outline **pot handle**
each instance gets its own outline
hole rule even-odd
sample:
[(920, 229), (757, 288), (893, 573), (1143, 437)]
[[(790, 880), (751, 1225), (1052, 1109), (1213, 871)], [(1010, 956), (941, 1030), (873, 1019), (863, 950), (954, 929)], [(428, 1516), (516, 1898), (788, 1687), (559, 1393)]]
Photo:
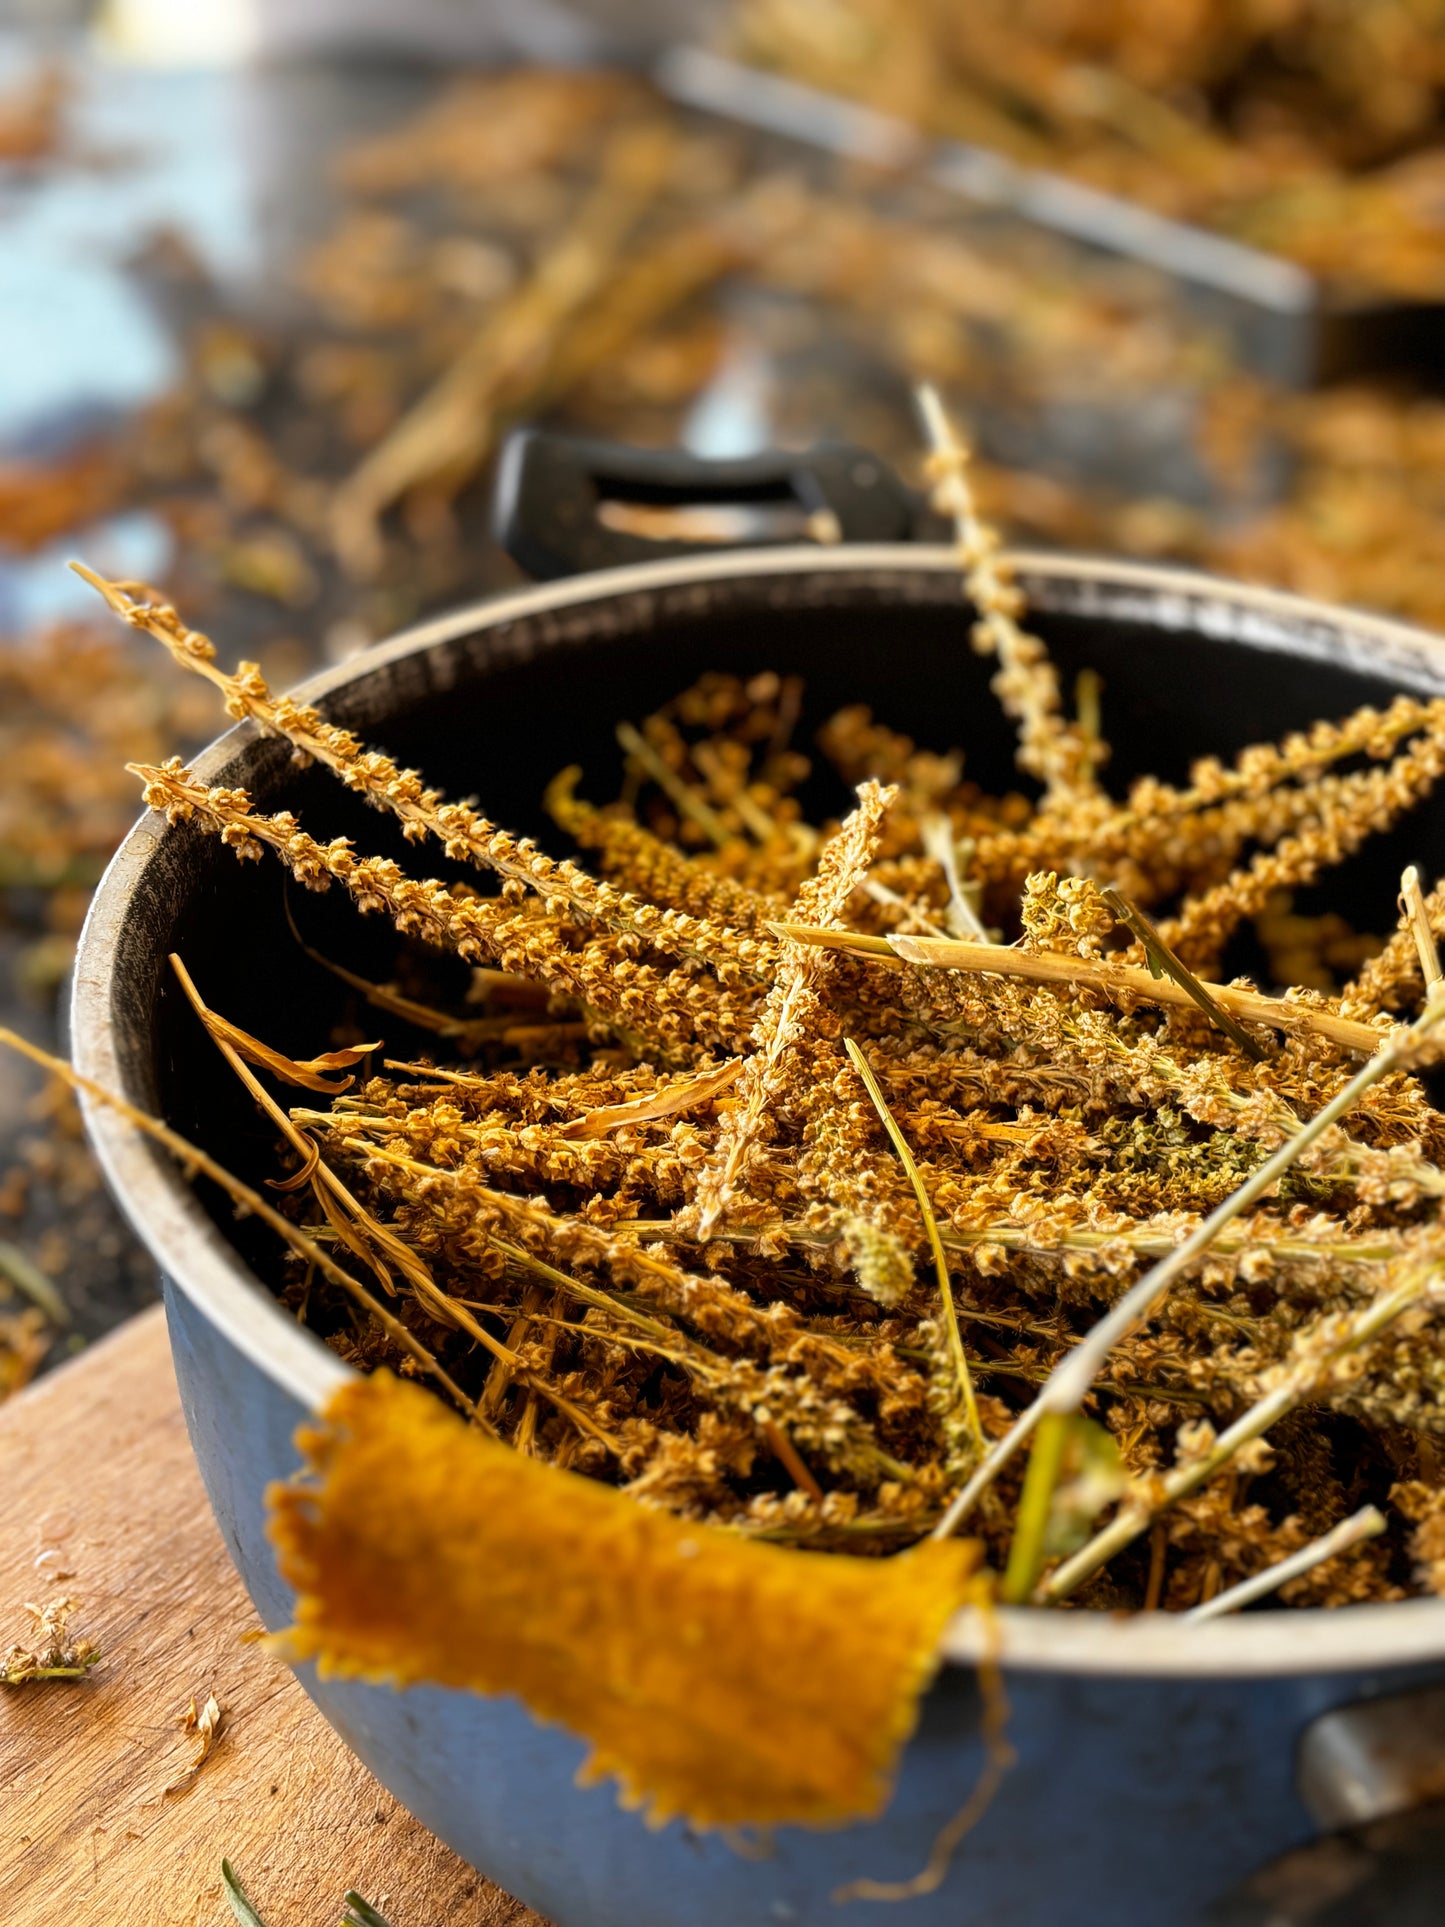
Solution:
[(1297, 1762), (1297, 1786), (1306, 1806), (1329, 1832), (1264, 1867), (1207, 1913), (1204, 1927), (1387, 1927), (1436, 1927), (1445, 1915), (1445, 1687), (1438, 1684), (1338, 1707), (1317, 1718), (1302, 1736)]
[(1431, 1804), (1330, 1833), (1266, 1866), (1204, 1916), (1204, 1927), (1438, 1927), (1445, 1914), (1445, 1805)]
[(773, 450), (740, 460), (709, 460), (673, 450), (653, 450), (582, 439), (543, 429), (514, 431), (502, 450), (495, 487), (492, 525), (499, 544), (535, 579), (550, 580), (599, 568), (717, 549), (799, 543), (895, 543), (940, 537), (922, 497), (907, 488), (886, 464), (863, 449), (845, 444), (820, 444), (805, 452)]

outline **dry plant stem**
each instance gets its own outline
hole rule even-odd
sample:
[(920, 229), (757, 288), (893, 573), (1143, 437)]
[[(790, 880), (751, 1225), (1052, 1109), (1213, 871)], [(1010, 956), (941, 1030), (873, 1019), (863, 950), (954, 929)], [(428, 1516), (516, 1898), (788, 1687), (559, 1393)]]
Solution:
[(487, 1230), (484, 1234), (487, 1243), (520, 1269), (548, 1282), (580, 1302), (629, 1323), (650, 1334), (652, 1338), (687, 1345), (689, 1354), (711, 1358), (696, 1339), (684, 1339), (672, 1328), (639, 1312), (611, 1294), (574, 1278), (523, 1248)]
[(1174, 953), (1147, 917), (1116, 888), (1106, 887), (1099, 892), (1107, 906), (1144, 947), (1150, 973), (1157, 981), (1166, 977), (1189, 996), (1209, 1020), (1226, 1035), (1254, 1062), (1263, 1061), (1264, 1053), (1256, 1042), (1220, 1004), (1215, 996)]
[(1050, 1411), (1040, 1420), (1028, 1463), (1000, 1595), (1005, 1604), (1022, 1604), (1032, 1592), (1044, 1561), (1044, 1538), (1070, 1428), (1069, 1415)]
[(979, 617), (974, 630), (974, 647), (998, 656), (1000, 667), (992, 685), (1006, 713), (1019, 724), (1019, 764), (1046, 783), (1046, 803), (1062, 803), (1089, 789), (1098, 747), (1063, 717), (1057, 674), (1042, 643), (1017, 624), (1025, 602), (1008, 566), (998, 560), (996, 535), (979, 521), (968, 476), (969, 451), (956, 435), (936, 390), (927, 384), (917, 390), (917, 404), (931, 452), (929, 466), (935, 508), (953, 519), (966, 590)]
[(868, 1059), (854, 1039), (844, 1038), (845, 1049), (863, 1081), (868, 1094), (901, 1161), (917, 1199), (934, 1262), (949, 1341), (971, 1438), (979, 1454), (986, 1449), (975, 1393), (961, 1337), (950, 1277), (934, 1211), (910, 1148), (882, 1092)]
[(988, 934), (967, 896), (959, 869), (957, 848), (952, 825), (946, 816), (940, 814), (924, 820), (920, 828), (924, 848), (942, 869), (949, 893), (945, 916), (949, 934), (954, 938), (989, 943)]
[(664, 1359), (699, 1375), (696, 1361), (675, 1346), (671, 1348), (630, 1334), (601, 1329), (584, 1321), (569, 1321), (548, 1313), (524, 1310), (515, 1322), (521, 1327), (534, 1323), (573, 1333), (601, 1343), (629, 1348), (648, 1355)]
[(1387, 1522), (1383, 1514), (1374, 1506), (1369, 1504), (1297, 1552), (1219, 1594), (1182, 1615), (1184, 1624), (1199, 1624), (1229, 1614), (1257, 1601), (1330, 1559), (1386, 1531)]
[(664, 792), (680, 813), (697, 824), (718, 849), (725, 848), (732, 839), (728, 828), (700, 795), (680, 779), (656, 750), (631, 723), (623, 722), (616, 726), (616, 739), (625, 752), (643, 769)]
[(1184, 1241), (1134, 1285), (1052, 1371), (1040, 1395), (995, 1446), (940, 1519), (933, 1536), (946, 1537), (954, 1531), (1047, 1412), (1078, 1411), (1102, 1365), (1117, 1343), (1155, 1307), (1181, 1273), (1211, 1246), (1228, 1223), (1266, 1193), (1326, 1130), (1344, 1116), (1375, 1083), (1401, 1066), (1445, 1014), (1444, 999), (1406, 1028), (1397, 1029), (1346, 1087), (1263, 1164)]
[(1309, 1373), (1290, 1375), (1225, 1431), (1204, 1454), (1158, 1479), (1148, 1501), (1131, 1505), (1126, 1499), (1115, 1519), (1044, 1581), (1034, 1597), (1042, 1603), (1064, 1598), (1149, 1526), (1157, 1514), (1197, 1489), (1249, 1442), (1258, 1438), (1309, 1394), (1321, 1370), (1369, 1342), (1431, 1289), (1428, 1272), (1413, 1269), (1408, 1277), (1354, 1316), (1314, 1361)]
[[(1068, 1229), (1043, 1242), (1024, 1226), (1005, 1223), (992, 1223), (964, 1229), (940, 1225), (940, 1239), (946, 1250), (969, 1251), (986, 1244), (1044, 1259), (1068, 1252), (1092, 1252), (1117, 1242), (1142, 1257), (1166, 1257), (1177, 1248), (1176, 1240), (1164, 1231)], [(1264, 1249), (1286, 1258), (1331, 1260), (1338, 1263), (1378, 1265), (1398, 1255), (1398, 1245), (1386, 1239), (1346, 1238), (1315, 1242), (1289, 1238), (1267, 1239), (1223, 1235), (1213, 1247), (1221, 1255), (1236, 1256), (1246, 1251)], [(735, 1229), (721, 1227), (711, 1235), (720, 1242), (746, 1245), (780, 1239), (793, 1247), (825, 1249), (842, 1234), (836, 1222), (816, 1226), (771, 1219)], [(694, 1243), (668, 1220), (620, 1220), (613, 1229), (616, 1236), (667, 1243)]]
[(1102, 701), (1103, 681), (1097, 671), (1085, 667), (1076, 675), (1074, 690), (1077, 725), (1085, 744), (1083, 767), (1086, 778), (1092, 782), (1102, 743)]
[(292, 911), (288, 893), (285, 900), (286, 915), (291, 934), (300, 949), (309, 959), (363, 996), (372, 1007), (398, 1017), (415, 1027), (455, 1041), (459, 1050), (468, 1056), (488, 1037), (495, 1034), (494, 1020), (454, 1018), (393, 991), (388, 986), (375, 983), (335, 962), (308, 944), (298, 930)]
[[(1147, 968), (1121, 965), (1050, 951), (1029, 952), (1008, 947), (898, 935), (886, 938), (771, 920), (766, 927), (776, 937), (838, 950), (869, 961), (900, 962), (920, 967), (999, 975), (1037, 983), (1088, 987), (1143, 1002), (1183, 1009), (1197, 1009), (1197, 999), (1171, 979), (1156, 980)], [(1201, 986), (1215, 1002), (1236, 1019), (1267, 1025), (1292, 1034), (1315, 1034), (1359, 1056), (1378, 1050), (1384, 1033), (1374, 1026), (1307, 1005), (1235, 987), (1209, 983)]]
[(948, 934), (906, 898), (869, 875), (860, 886), (873, 901), (898, 909), (904, 914), (904, 920), (900, 928), (920, 934), (943, 938)]
[[(375, 1241), (425, 1297), (442, 1298), (414, 1253), (372, 1219), (339, 1177), (321, 1160), (315, 1143), (300, 1130), (264, 1088), (236, 1050), (198, 990), (180, 957), (172, 952), (168, 960), (186, 996), (222, 1056), (254, 1100), (304, 1162), (303, 1169), (314, 1187), (325, 1187), (351, 1222), (352, 1237), (344, 1239), (357, 1255), (372, 1265), (387, 1292), (394, 1295), (395, 1287), (384, 1264), (364, 1249), (357, 1250), (354, 1240), (359, 1229), (366, 1244)], [(318, 1201), (326, 1209), (326, 1199), (318, 1195)]]
[[(216, 667), (214, 643), (185, 626), (175, 609), (146, 584), (108, 581), (77, 561), (71, 569), (94, 588), (121, 620), (160, 641), (180, 666), (204, 678), (221, 692), (230, 716), (251, 719), (264, 731), (290, 741), (297, 752), (326, 766), (348, 787), (396, 816), (408, 841), (438, 840), (452, 860), (471, 862), (609, 928), (632, 932), (667, 952), (762, 980), (772, 974), (772, 947), (709, 920), (658, 907), (626, 891), (597, 881), (573, 862), (553, 860), (528, 839), (512, 837), (466, 803), (450, 802), (381, 752), (367, 749), (348, 731), (328, 723), (316, 710), (271, 693), (254, 664), (243, 664), (234, 676)], [(193, 790), (205, 790), (175, 758), (162, 770), (139, 764), (126, 766), (144, 782), (162, 784), (178, 779)], [(245, 792), (214, 791), (214, 795), (241, 795)]]
[(167, 1149), (188, 1172), (200, 1172), (217, 1184), (239, 1208), (256, 1216), (303, 1257), (360, 1304), (474, 1422), (482, 1423), (474, 1406), (439, 1363), (402, 1322), (341, 1266), (316, 1242), (275, 1209), (263, 1196), (243, 1183), (201, 1149), (117, 1095), (74, 1070), (71, 1065), (38, 1048), (6, 1027), (0, 1027), (0, 1045), (11, 1049), (124, 1117), (132, 1126)]
[(1441, 993), (1443, 978), (1440, 958), (1421, 887), (1418, 869), (1413, 864), (1403, 872), (1401, 882), (1401, 911), (1410, 928), (1416, 945), (1424, 980), (1427, 1002)]
[(742, 777), (732, 775), (725, 769), (713, 746), (698, 742), (692, 746), (692, 759), (727, 806), (735, 810), (744, 827), (760, 846), (766, 846), (777, 833), (777, 824), (755, 800)]
[(788, 1472), (800, 1490), (804, 1491), (817, 1505), (822, 1505), (825, 1496), (822, 1488), (793, 1445), (782, 1426), (776, 1420), (766, 1419), (761, 1428), (775, 1456)]
[(1167, 1531), (1162, 1522), (1156, 1522), (1151, 1532), (1150, 1561), (1144, 1601), (1141, 1610), (1146, 1613), (1157, 1611), (1162, 1597), (1164, 1574), (1168, 1548)]
[[(248, 793), (205, 787), (177, 762), (165, 766), (131, 765), (149, 805), (176, 820), (193, 817), (228, 844), (242, 861), (270, 847), (307, 887), (323, 889), (338, 881), (365, 913), (387, 914), (399, 931), (470, 960), (506, 952), (514, 936), (521, 945), (538, 931), (511, 904), (454, 895), (442, 882), (410, 879), (390, 859), (358, 857), (344, 837), (322, 845), (303, 831), (288, 812), (269, 817), (251, 812)], [(638, 988), (639, 978), (627, 983), (610, 955), (601, 959), (585, 945), (579, 953), (549, 941), (541, 958), (532, 952), (533, 966), (545, 985), (585, 1004), (589, 998), (608, 1007), (594, 1014), (625, 1039), (629, 990)], [(725, 1005), (733, 1015), (724, 1017), (719, 1036), (704, 1041), (740, 1043), (751, 1023), (752, 1002), (729, 991), (702, 1006), (666, 973), (654, 972), (649, 984), (650, 1004), (643, 1013), (664, 1030), (700, 1023), (706, 1028)], [(658, 1055), (668, 1059), (676, 1043), (671, 1033), (654, 1044)], [(543, 937), (551, 935), (549, 921), (541, 920)], [(511, 1037), (526, 1026), (514, 1026), (502, 1034)]]
[(518, 1355), (494, 1337), (466, 1306), (440, 1289), (417, 1254), (371, 1215), (323, 1160), (314, 1144), (273, 1100), (220, 1030), (180, 958), (172, 953), (169, 960), (190, 1002), (224, 1058), (268, 1117), (307, 1162), (307, 1175), (332, 1228), (353, 1253), (371, 1264), (388, 1290), (395, 1291), (384, 1265), (388, 1258), (400, 1269), (425, 1311), (439, 1322), (459, 1328), (517, 1377), (518, 1381), (547, 1400), (580, 1429), (616, 1453), (617, 1443), (574, 1403), (552, 1389), (542, 1377), (519, 1369)]
[[(506, 1360), (495, 1356), (488, 1372), (478, 1404), (489, 1418), (494, 1420), (513, 1381), (513, 1366)], [(534, 1314), (538, 1314), (545, 1299), (540, 1291), (530, 1289), (524, 1292), (521, 1309), (508, 1326), (506, 1342), (507, 1350), (514, 1352), (524, 1339)]]
[[(901, 954), (894, 947), (894, 938), (799, 923), (774, 918), (765, 924), (769, 933), (780, 941), (792, 941), (820, 948), (834, 950), (869, 961), (878, 960), (896, 965), (903, 961)], [(954, 940), (942, 938), (931, 940), (937, 943), (949, 943)]]

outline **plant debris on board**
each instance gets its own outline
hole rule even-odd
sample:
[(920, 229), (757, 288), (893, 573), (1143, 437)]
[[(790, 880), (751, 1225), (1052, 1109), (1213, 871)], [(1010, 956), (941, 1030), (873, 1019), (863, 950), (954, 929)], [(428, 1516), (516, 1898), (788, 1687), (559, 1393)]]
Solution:
[[(221, 1869), (223, 1890), (233, 1915), (240, 1927), (266, 1927), (264, 1920), (252, 1902), (228, 1859), (223, 1859)], [(339, 1927), (388, 1927), (388, 1923), (378, 1911), (355, 1890), (345, 1894)]]
[(193, 1782), (212, 1753), (226, 1723), (224, 1710), (213, 1693), (208, 1693), (200, 1707), (194, 1695), (177, 1723), (184, 1736), (195, 1741), (195, 1749), (191, 1760), (163, 1787), (163, 1793), (168, 1796), (182, 1791)]
[(25, 1610), (33, 1623), (25, 1641), (16, 1642), (0, 1658), (0, 1685), (17, 1686), (40, 1680), (80, 1680), (103, 1658), (98, 1648), (90, 1640), (72, 1636), (69, 1622), (77, 1609), (74, 1600), (62, 1599), (43, 1607), (27, 1603)]

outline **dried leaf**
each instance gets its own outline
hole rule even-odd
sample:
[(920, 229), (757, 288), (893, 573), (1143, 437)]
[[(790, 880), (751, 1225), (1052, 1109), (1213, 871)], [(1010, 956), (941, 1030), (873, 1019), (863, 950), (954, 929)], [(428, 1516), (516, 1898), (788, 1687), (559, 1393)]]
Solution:
[(348, 1077), (337, 1082), (324, 1076), (324, 1072), (349, 1069), (360, 1063), (370, 1054), (383, 1048), (379, 1041), (323, 1053), (309, 1060), (295, 1060), (251, 1035), (213, 1011), (206, 1011), (203, 1020), (214, 1035), (221, 1038), (252, 1064), (295, 1086), (328, 1094), (338, 1094), (349, 1088), (354, 1080)]
[(540, 1719), (559, 1722), (593, 1742), (586, 1778), (616, 1775), (626, 1804), (643, 1806), (654, 1825), (680, 1813), (697, 1825), (837, 1824), (880, 1811), (934, 1664), (940, 1632), (967, 1592), (977, 1548), (961, 1542), (923, 1546), (893, 1559), (818, 1558), (679, 1521), (596, 1484), (508, 1451), (478, 1435), (426, 1393), (383, 1372), (344, 1386), (327, 1405), (324, 1424), (297, 1435), (315, 1479), (271, 1488), (271, 1529), (283, 1574), (298, 1592), (296, 1624), (271, 1644), (292, 1662), (315, 1658), (324, 1675), (517, 1693)]
[(209, 1694), (199, 1711), (194, 1696), (178, 1723), (186, 1735), (197, 1740), (197, 1750), (191, 1762), (163, 1788), (163, 1794), (170, 1795), (179, 1792), (193, 1781), (211, 1754), (222, 1730), (224, 1718), (223, 1710), (213, 1694)]
[(739, 1057), (730, 1060), (717, 1069), (694, 1077), (677, 1079), (644, 1097), (593, 1110), (563, 1126), (557, 1134), (568, 1141), (595, 1138), (629, 1125), (666, 1118), (704, 1105), (734, 1083), (743, 1065), (743, 1059)]

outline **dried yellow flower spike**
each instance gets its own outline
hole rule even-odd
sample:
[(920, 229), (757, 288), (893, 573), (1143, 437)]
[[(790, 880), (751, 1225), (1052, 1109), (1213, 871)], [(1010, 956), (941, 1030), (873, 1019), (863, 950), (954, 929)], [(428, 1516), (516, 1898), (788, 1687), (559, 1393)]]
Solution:
[(468, 1427), (430, 1394), (382, 1371), (344, 1386), (299, 1441), (316, 1480), (271, 1488), (272, 1532), (283, 1574), (299, 1593), (296, 1624), (274, 1642), (289, 1661), (316, 1659), (322, 1674), (403, 1685), (428, 1682), (487, 1693), (516, 1693), (539, 1719), (560, 1723), (593, 1743), (584, 1778), (617, 1776), (625, 1804), (644, 1807), (652, 1825), (680, 1815), (697, 1825), (839, 1824), (882, 1811), (947, 1619), (965, 1598), (978, 1555), (968, 1542), (929, 1544), (890, 1560), (821, 1557), (747, 1541), (642, 1507), (621, 1493), (506, 1450)]

